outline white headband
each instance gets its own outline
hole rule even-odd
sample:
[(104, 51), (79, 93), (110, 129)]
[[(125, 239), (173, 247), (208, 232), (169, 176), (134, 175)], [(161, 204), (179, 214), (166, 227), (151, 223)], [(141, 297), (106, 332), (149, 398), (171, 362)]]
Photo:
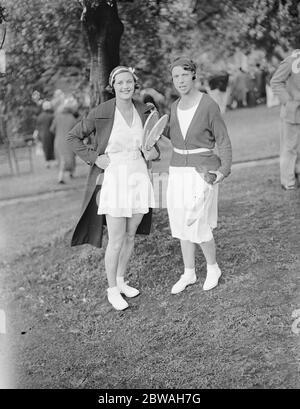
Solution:
[(124, 67), (123, 66), (112, 71), (109, 78), (109, 84), (112, 88), (114, 80), (116, 75), (122, 72), (127, 72), (131, 73), (135, 80), (137, 81), (138, 78), (135, 73), (135, 69), (131, 67)]

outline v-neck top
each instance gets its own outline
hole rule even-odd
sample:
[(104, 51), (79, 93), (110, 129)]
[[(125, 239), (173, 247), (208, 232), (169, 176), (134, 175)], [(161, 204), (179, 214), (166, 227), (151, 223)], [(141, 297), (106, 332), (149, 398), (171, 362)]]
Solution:
[(188, 109), (184, 110), (180, 109), (178, 105), (177, 108), (177, 114), (180, 127), (183, 138), (185, 139), (189, 127), (191, 123), (195, 113), (202, 98), (202, 93), (201, 96), (199, 100), (195, 105)]
[[(232, 160), (232, 149), (226, 126), (218, 105), (209, 95), (203, 94), (190, 123), (185, 136), (182, 133), (178, 115), (178, 104), (180, 99), (176, 100), (171, 106), (169, 134), (173, 147), (182, 150), (191, 150), (199, 148), (208, 148), (210, 152), (182, 155), (174, 151), (171, 160), (170, 166), (190, 166), (195, 167), (201, 164), (210, 170), (214, 170), (218, 169), (223, 175), (227, 176), (230, 172)], [(218, 148), (218, 156), (212, 152), (216, 144)]]
[(141, 119), (136, 109), (133, 104), (133, 120), (131, 126), (129, 126), (125, 119), (117, 107), (116, 106), (113, 125), (109, 140), (106, 148), (105, 153), (113, 153), (125, 151), (132, 151), (139, 150), (142, 144), (143, 132), (143, 127)]

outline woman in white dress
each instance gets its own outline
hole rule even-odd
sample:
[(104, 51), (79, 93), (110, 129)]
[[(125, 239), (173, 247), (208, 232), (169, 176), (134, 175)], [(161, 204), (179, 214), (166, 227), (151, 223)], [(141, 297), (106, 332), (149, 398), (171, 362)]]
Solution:
[(127, 285), (124, 280), (125, 271), (134, 247), (134, 240), (137, 229), (143, 217), (151, 208), (155, 207), (154, 194), (145, 159), (155, 159), (159, 156), (155, 148), (150, 152), (142, 151), (143, 129), (142, 121), (132, 101), (137, 79), (133, 71), (126, 67), (116, 67), (112, 72), (109, 79), (109, 86), (114, 90), (116, 101), (116, 106), (113, 125), (104, 155), (98, 157), (95, 164), (101, 168), (105, 169), (99, 204), (98, 213), (105, 215), (108, 232), (108, 243), (105, 255), (105, 264), (108, 282), (108, 299), (115, 309), (120, 310), (127, 308), (128, 304), (121, 294), (131, 298), (139, 295), (139, 290)]
[[(169, 177), (167, 193), (167, 205), (172, 236), (180, 239), (182, 253), (184, 264), (184, 273), (172, 288), (172, 293), (176, 294), (184, 290), (187, 285), (195, 283), (197, 278), (195, 271), (195, 256), (196, 244), (200, 245), (207, 263), (207, 273), (203, 288), (205, 290), (209, 290), (216, 286), (221, 275), (221, 271), (216, 260), (216, 249), (212, 231), (217, 225), (218, 184), (230, 173), (231, 161), (231, 146), (226, 127), (217, 104), (210, 96), (197, 90), (195, 85), (196, 71), (196, 64), (185, 56), (175, 60), (171, 67), (172, 79), (180, 98), (174, 102), (171, 108), (170, 125), (170, 135), (173, 148), (173, 153), (169, 170)], [(219, 153), (218, 157), (213, 151), (217, 142)]]
[[(139, 295), (139, 290), (128, 285), (124, 280), (126, 269), (134, 247), (134, 240), (136, 233), (149, 234), (151, 225), (152, 208), (155, 207), (153, 188), (150, 179), (147, 166), (148, 161), (158, 159), (160, 150), (155, 146), (147, 152), (142, 148), (143, 132), (143, 125), (151, 111), (151, 107), (132, 99), (136, 87), (137, 78), (132, 68), (118, 65), (111, 73), (109, 79), (109, 88), (114, 93), (115, 97), (98, 105), (69, 132), (67, 139), (75, 153), (90, 166), (90, 171), (80, 218), (74, 230), (71, 245), (77, 245), (88, 243), (98, 247), (102, 247), (102, 238), (103, 226), (106, 222), (108, 233), (108, 243), (105, 255), (105, 265), (108, 282), (107, 296), (109, 301), (116, 310), (123, 310), (129, 306), (123, 295), (130, 298)], [(85, 145), (82, 140), (92, 134), (91, 145)]]

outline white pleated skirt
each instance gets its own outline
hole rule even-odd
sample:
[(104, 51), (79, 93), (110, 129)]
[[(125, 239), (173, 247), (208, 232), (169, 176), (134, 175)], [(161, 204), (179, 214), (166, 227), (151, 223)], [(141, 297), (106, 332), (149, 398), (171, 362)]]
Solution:
[(101, 190), (98, 210), (98, 214), (107, 214), (116, 217), (132, 217), (132, 215), (137, 213), (144, 214), (148, 213), (150, 207), (155, 208), (155, 202), (153, 188), (145, 161), (139, 152), (119, 152), (121, 153), (109, 154), (110, 162), (109, 166), (105, 170)]
[(211, 185), (207, 183), (193, 167), (170, 167), (167, 191), (167, 208), (172, 236), (183, 240), (187, 240), (194, 243), (200, 243), (210, 241), (213, 237), (212, 230), (217, 227), (218, 209), (218, 185)]

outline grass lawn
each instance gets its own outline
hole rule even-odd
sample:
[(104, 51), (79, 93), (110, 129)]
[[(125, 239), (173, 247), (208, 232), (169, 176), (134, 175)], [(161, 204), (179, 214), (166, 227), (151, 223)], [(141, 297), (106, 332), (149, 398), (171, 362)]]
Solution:
[(271, 108), (267, 108), (265, 105), (252, 108), (247, 108), (226, 112), (224, 118), (227, 125), (232, 144), (233, 152), (233, 161), (236, 162), (279, 155), (279, 141), (280, 125), (279, 114), (280, 110), (278, 106)]
[[(215, 232), (219, 263), (223, 271), (219, 287), (206, 293), (202, 289), (205, 276), (204, 260), (201, 254), (197, 254), (197, 283), (176, 296), (170, 294), (171, 287), (182, 272), (183, 266), (178, 241), (170, 236), (166, 210), (155, 210), (153, 232), (149, 237), (137, 236), (135, 254), (131, 261), (128, 274), (131, 283), (142, 291), (139, 297), (129, 300), (130, 308), (123, 312), (115, 312), (106, 300), (106, 282), (103, 260), (104, 251), (85, 246), (69, 248), (70, 228), (79, 209), (81, 194), (76, 191), (48, 199), (42, 203), (18, 204), (0, 209), (5, 219), (13, 221), (16, 232), (22, 219), (17, 245), (24, 241), (20, 256), (1, 262), (2, 298), (0, 307), (7, 313), (7, 331), (1, 348), (6, 354), (1, 365), (7, 372), (6, 382), (16, 388), (120, 388), (124, 389), (147, 388), (299, 388), (299, 336), (292, 331), (293, 313), (300, 305), (299, 293), (300, 245), (299, 234), (300, 192), (283, 192), (279, 186), (278, 164), (236, 169), (220, 188), (219, 226)], [(24, 217), (25, 206), (28, 217)]]

